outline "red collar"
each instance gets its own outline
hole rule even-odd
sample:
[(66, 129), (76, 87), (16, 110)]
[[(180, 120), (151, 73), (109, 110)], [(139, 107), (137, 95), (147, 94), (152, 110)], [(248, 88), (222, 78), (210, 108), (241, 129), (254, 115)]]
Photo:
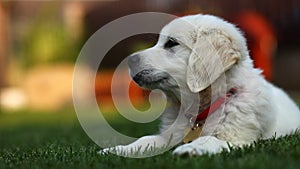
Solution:
[(232, 88), (226, 93), (225, 97), (220, 97), (213, 102), (212, 104), (203, 111), (198, 114), (198, 115), (191, 118), (190, 121), (193, 125), (196, 124), (197, 124), (205, 120), (209, 115), (210, 114), (214, 112), (218, 109), (219, 109), (221, 105), (225, 103), (226, 104), (232, 97), (233, 96), (237, 93), (237, 89), (236, 88)]

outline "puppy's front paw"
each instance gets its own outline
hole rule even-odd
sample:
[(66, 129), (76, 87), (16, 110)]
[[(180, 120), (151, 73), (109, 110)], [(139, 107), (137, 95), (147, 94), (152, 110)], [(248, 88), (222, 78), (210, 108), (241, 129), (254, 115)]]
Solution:
[(209, 152), (204, 149), (203, 149), (200, 147), (190, 143), (189, 144), (185, 144), (178, 147), (173, 151), (173, 155), (184, 156), (188, 156), (192, 157), (190, 156), (202, 155)]
[(99, 155), (108, 155), (106, 154), (110, 153), (110, 148), (107, 148), (103, 149), (97, 152)]
[(99, 151), (98, 152), (99, 155), (106, 155), (110, 153), (116, 154), (117, 155), (121, 155), (126, 153), (125, 146), (115, 146), (117, 147), (112, 147), (103, 149)]
[(220, 140), (215, 137), (209, 136), (205, 136), (197, 139), (190, 143), (182, 145), (176, 148), (173, 152), (174, 155), (185, 156), (183, 155), (193, 156), (207, 154), (214, 154), (219, 153), (223, 150), (225, 150), (229, 151), (229, 148), (227, 142)]

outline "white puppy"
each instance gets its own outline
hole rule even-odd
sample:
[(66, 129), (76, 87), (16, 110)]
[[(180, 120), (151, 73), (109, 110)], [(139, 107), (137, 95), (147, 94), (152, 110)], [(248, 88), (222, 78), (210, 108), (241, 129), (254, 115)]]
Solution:
[(174, 154), (179, 155), (185, 154), (192, 155), (211, 154), (220, 152), (224, 149), (229, 150), (229, 145), (238, 146), (249, 144), (258, 139), (266, 139), (274, 136), (278, 137), (294, 132), (300, 125), (300, 114), (298, 106), (280, 89), (267, 82), (262, 76), (260, 70), (254, 68), (247, 48), (245, 39), (239, 30), (231, 24), (215, 16), (199, 15), (182, 17), (174, 20), (164, 27), (157, 43), (154, 47), (135, 53), (129, 57), (128, 61), (131, 75), (134, 81), (142, 87), (149, 89), (161, 89), (166, 94), (169, 104), (162, 116), (161, 134), (143, 137), (128, 145), (122, 145), (102, 150), (101, 153), (113, 151), (118, 154), (127, 155), (131, 153), (143, 153), (151, 147), (160, 148), (177, 145), (186, 135), (185, 130), (193, 128), (192, 132), (197, 131), (188, 143), (179, 146), (174, 150)]

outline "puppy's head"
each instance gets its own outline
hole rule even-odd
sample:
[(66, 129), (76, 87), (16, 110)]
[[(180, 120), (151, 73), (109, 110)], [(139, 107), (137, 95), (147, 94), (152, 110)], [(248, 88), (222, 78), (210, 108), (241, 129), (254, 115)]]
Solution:
[(200, 92), (216, 81), (223, 73), (227, 71), (239, 62), (244, 57), (248, 56), (245, 39), (236, 27), (229, 23), (219, 18), (208, 15), (194, 15), (175, 19), (163, 28), (157, 43), (154, 47), (135, 53), (129, 56), (128, 62), (130, 70), (130, 74), (134, 81), (142, 87), (150, 89), (160, 89), (173, 92), (180, 87), (185, 88), (194, 93)]

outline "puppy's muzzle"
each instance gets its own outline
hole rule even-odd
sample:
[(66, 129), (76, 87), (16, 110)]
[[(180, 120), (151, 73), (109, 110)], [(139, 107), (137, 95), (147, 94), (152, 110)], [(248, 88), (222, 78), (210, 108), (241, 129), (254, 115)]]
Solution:
[(168, 73), (164, 71), (156, 69), (157, 68), (146, 66), (148, 67), (143, 67), (143, 65), (140, 57), (142, 56), (138, 54), (134, 54), (128, 57), (128, 63), (130, 71), (130, 74), (132, 78), (139, 86), (144, 87), (150, 89), (157, 88), (160, 86), (165, 85), (172, 79)]
[(137, 73), (133, 78), (134, 81), (139, 85), (143, 87), (150, 87), (150, 88), (155, 86), (157, 87), (156, 85), (162, 84), (167, 82), (169, 78), (169, 75), (165, 72), (158, 71), (153, 69), (146, 69)]
[(140, 62), (140, 56), (137, 54), (133, 54), (135, 55), (130, 55), (128, 58), (128, 64), (130, 69), (132, 73), (136, 74), (138, 71), (138, 67), (140, 66), (137, 66), (141, 64), (139, 64)]

